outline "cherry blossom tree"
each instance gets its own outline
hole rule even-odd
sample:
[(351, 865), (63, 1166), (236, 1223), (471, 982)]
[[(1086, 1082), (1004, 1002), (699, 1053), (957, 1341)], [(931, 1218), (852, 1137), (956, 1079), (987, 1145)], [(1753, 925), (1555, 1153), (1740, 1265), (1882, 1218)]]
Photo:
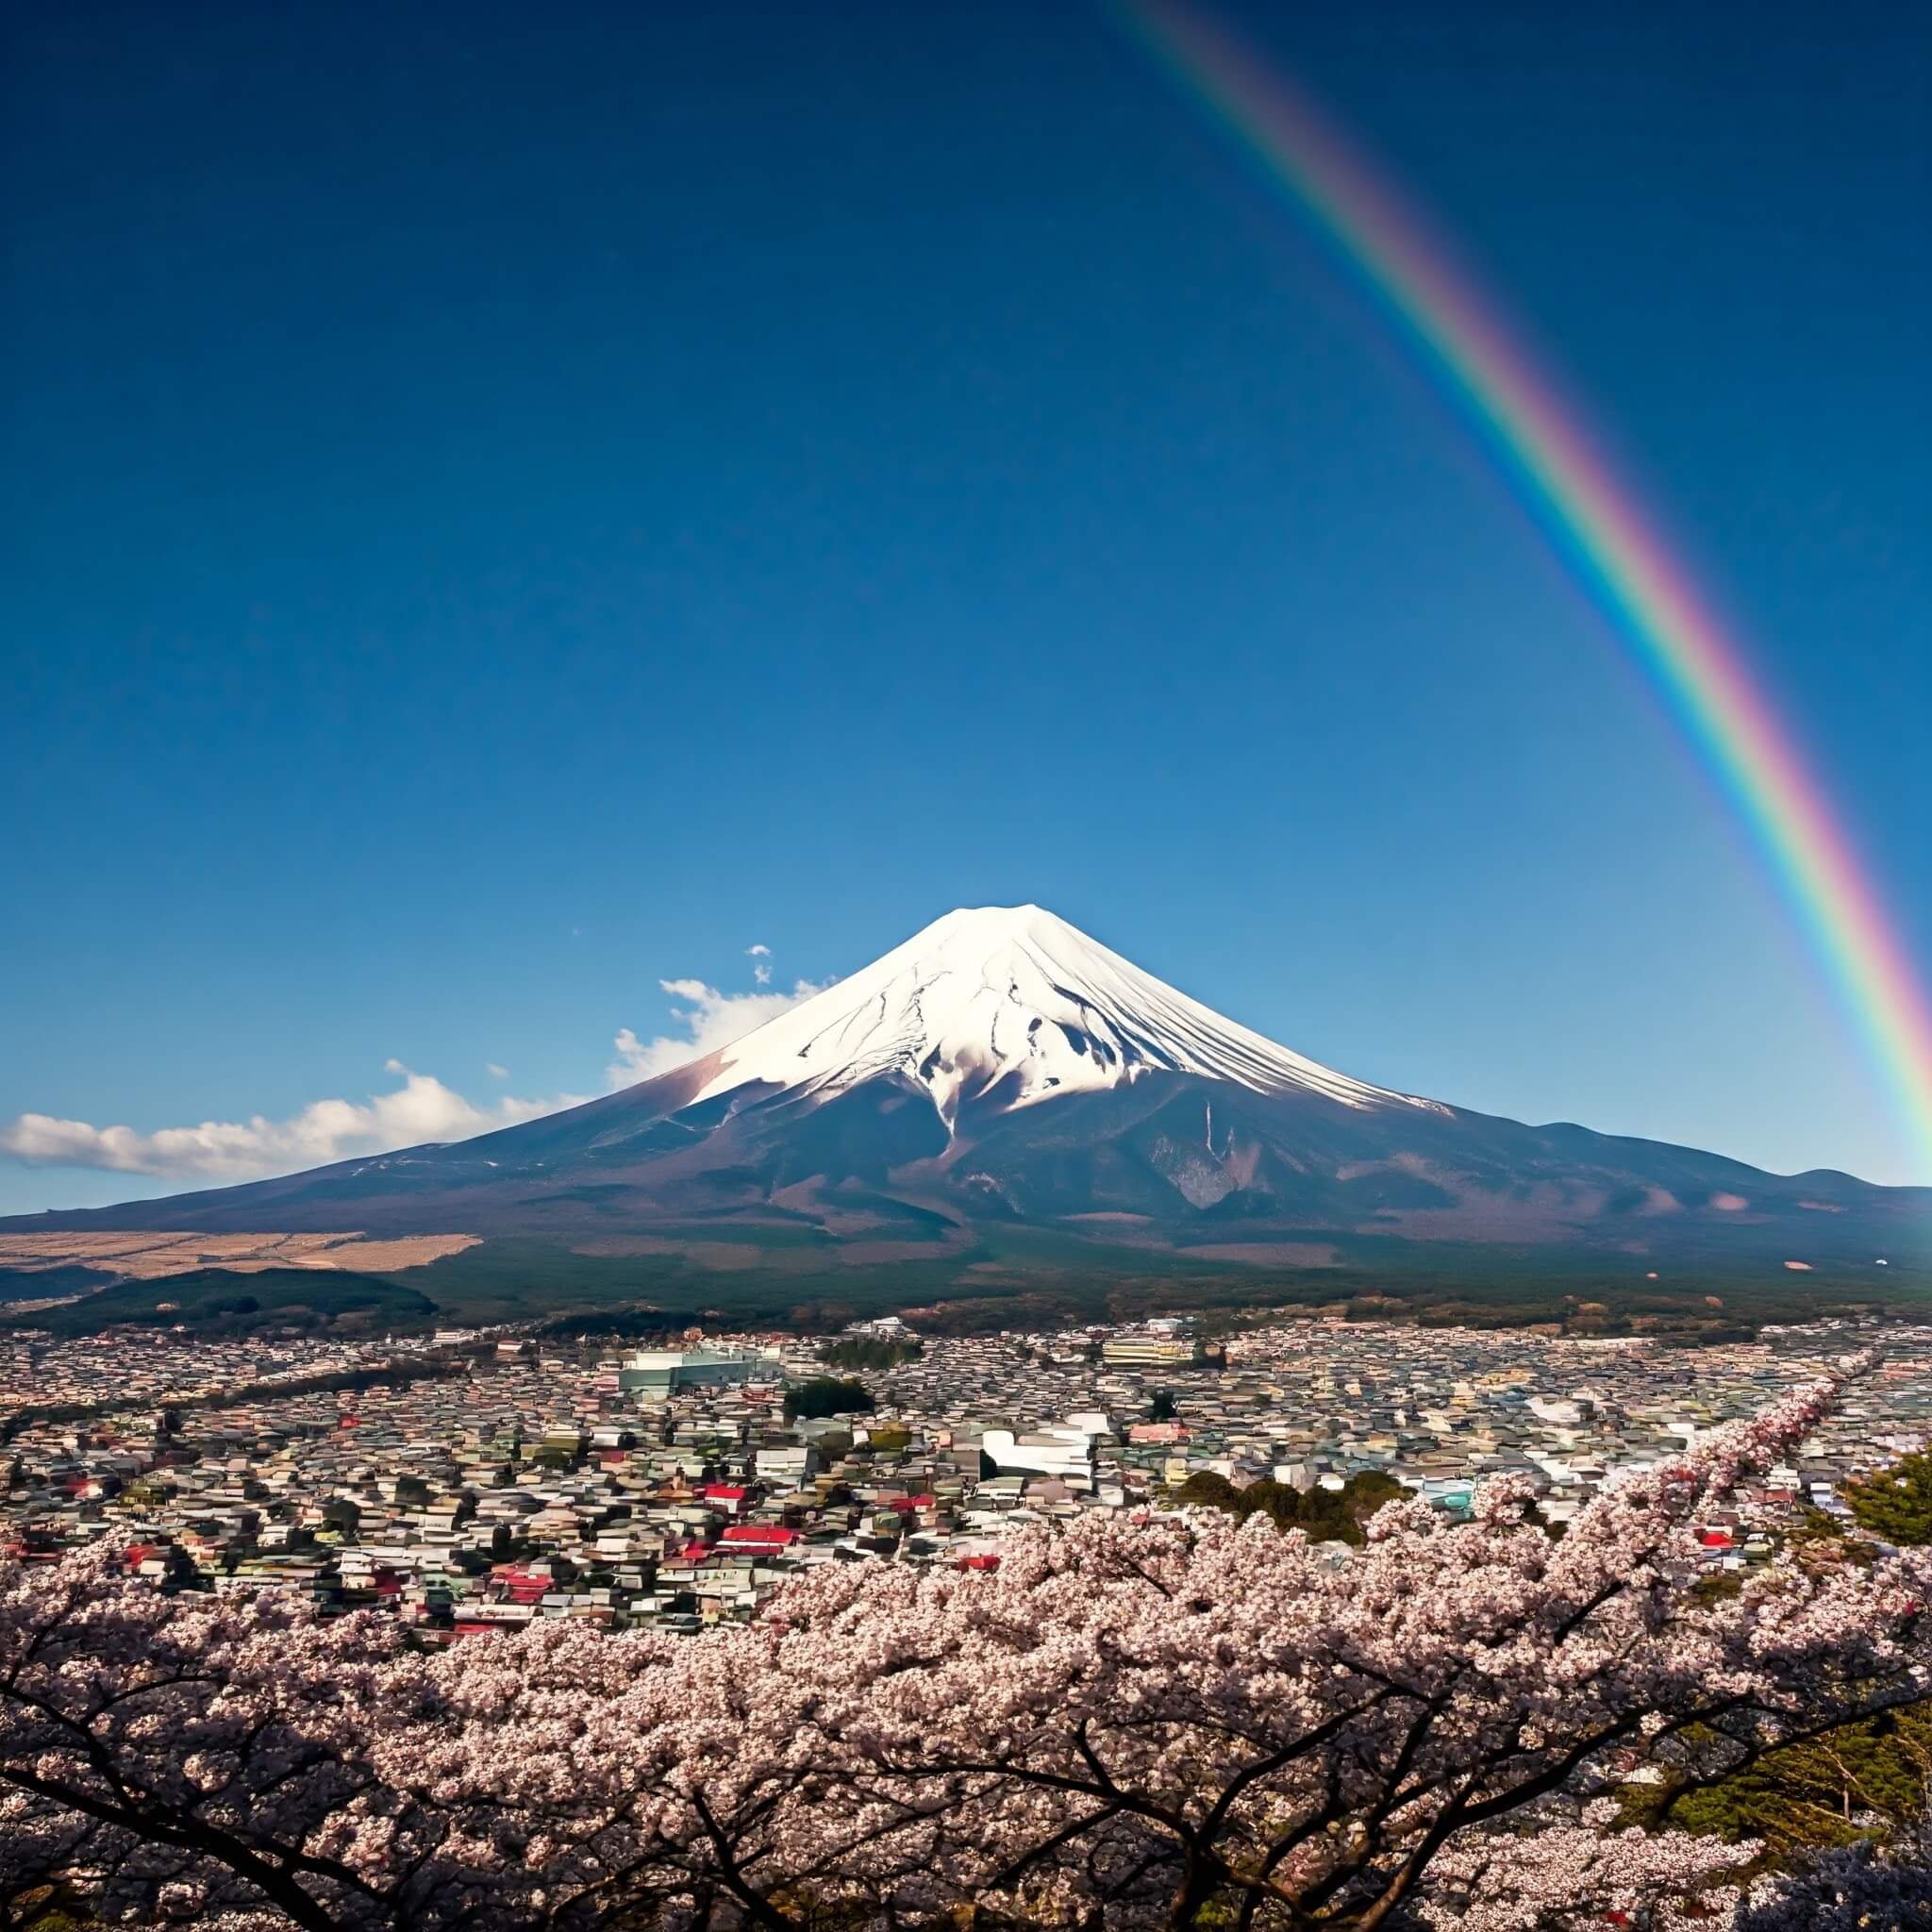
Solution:
[(164, 1594), (120, 1578), (103, 1549), (43, 1569), (11, 1564), (0, 1574), (0, 1882), (14, 1893), (60, 1875), (93, 1892), (95, 1912), (106, 1919), (267, 1922), (315, 1928), (383, 1922), (378, 1903), (331, 1823), (369, 1804), (373, 1782), (362, 1760), (362, 1740), (379, 1726), (406, 1720), (420, 1699), (386, 1624), (354, 1617), (325, 1627), (271, 1593), (253, 1598)]
[[(1711, 1506), (1809, 1427), (1833, 1391), (1821, 1383), (1667, 1466), (1637, 1474), (1578, 1512), (1559, 1543), (1525, 1521), (1523, 1483), (1487, 1483), (1463, 1526), (1417, 1500), (1390, 1505), (1342, 1559), (1257, 1517), (1092, 1518), (1012, 1538), (992, 1573), (868, 1563), (824, 1567), (780, 1592), (762, 1621), (687, 1640), (554, 1623), (424, 1656), (377, 1617), (325, 1621), (278, 1597), (170, 1595), (121, 1577), (102, 1554), (0, 1569), (0, 1905), (55, 1882), (77, 1888), (99, 1918), (123, 1924), (485, 1932), (763, 1927), (993, 1924), (1529, 1932), (1625, 1920), (1661, 1927), (1784, 1910), (1792, 1886), (1737, 1889), (1752, 1847), (1619, 1827), (1610, 1798), (1633, 1770), (1687, 1783), (1726, 1774), (1768, 1750), (1926, 1694), (1925, 1554), (1850, 1563), (1807, 1548), (1720, 1591), (1702, 1584), (1696, 1529)], [(1910, 1860), (1889, 1853), (1801, 1881), (1900, 1890)]]
[(1619, 1824), (1619, 1808), (1613, 1801), (1599, 1799), (1574, 1815), (1521, 1816), (1513, 1828), (1452, 1837), (1429, 1866), (1427, 1886), (1414, 1916), (1432, 1928), (1454, 1928), (1454, 1932), (1532, 1932), (1560, 1923), (1611, 1925), (1631, 1921), (1641, 1907), (1661, 1932), (1694, 1926), (1701, 1932), (1733, 1910), (1740, 1893), (1729, 1881), (1757, 1848), (1678, 1832), (1653, 1834)]
[[(1392, 1505), (1373, 1519), (1367, 1549), (1335, 1564), (1298, 1533), (1209, 1520), (1139, 1524), (1101, 1518), (1011, 1547), (997, 1574), (831, 1571), (782, 1597), (773, 1615), (774, 1672), (819, 1692), (810, 1718), (825, 1784), (812, 1809), (817, 1830), (838, 1831), (884, 1803), (918, 1813), (885, 1842), (924, 1844), (916, 1879), (874, 1895), (894, 1910), (936, 1911), (945, 1897), (1030, 1919), (1375, 1927), (1424, 1907), (1435, 1861), (1480, 1838), (1490, 1890), (1503, 1886), (1519, 1836), (1502, 1829), (1558, 1798), (1577, 1802), (1611, 1786), (1632, 1760), (1676, 1749), (1695, 1776), (1734, 1770), (1769, 1747), (1924, 1694), (1922, 1563), (1772, 1565), (1730, 1594), (1700, 1591), (1696, 1524), (1712, 1504), (1810, 1425), (1831, 1392), (1822, 1384), (1713, 1439), (1696, 1455), (1633, 1478), (1578, 1513), (1560, 1544), (1521, 1521), (1527, 1490), (1512, 1480), (1485, 1486), (1473, 1526), (1457, 1527), (1422, 1501)], [(858, 1892), (902, 1881), (847, 1859), (841, 1876)], [(1680, 1888), (1677, 1868), (1658, 1857), (1641, 1906)]]
[(56, 1884), (79, 1888), (103, 1921), (145, 1926), (179, 1922), (240, 1932), (269, 1928), (564, 1928), (793, 1923), (777, 1898), (787, 1888), (829, 1881), (852, 1837), (808, 1829), (807, 1690), (770, 1675), (770, 1639), (744, 1629), (696, 1641), (556, 1623), (427, 1657), (408, 1650), (397, 1624), (373, 1614), (325, 1622), (281, 1595), (167, 1594), (125, 1578), (103, 1548), (49, 1566), (0, 1565), (0, 1905), (31, 1901)]

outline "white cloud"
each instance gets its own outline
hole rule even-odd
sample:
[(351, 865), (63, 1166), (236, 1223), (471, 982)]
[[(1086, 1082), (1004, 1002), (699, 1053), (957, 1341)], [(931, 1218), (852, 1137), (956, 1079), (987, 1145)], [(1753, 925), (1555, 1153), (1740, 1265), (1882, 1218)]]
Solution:
[(772, 978), (772, 970), (768, 962), (771, 955), (771, 947), (762, 943), (756, 943), (746, 949), (746, 956), (755, 961), (753, 972), (756, 984), (760, 988), (770, 986)]
[(684, 1031), (642, 1041), (627, 1026), (621, 1029), (614, 1041), (619, 1058), (607, 1071), (613, 1087), (622, 1087), (666, 1073), (728, 1044), (822, 990), (820, 986), (800, 979), (792, 990), (726, 993), (695, 978), (660, 980), (662, 991), (688, 1005), (673, 1012), (673, 1021)]
[(769, 958), (772, 949), (764, 943), (756, 943), (746, 949), (746, 957), (753, 958)]
[(487, 1073), (493, 1078), (499, 1080), (504, 1080), (509, 1078), (508, 1070), (505, 1067), (492, 1061), (485, 1063)]
[(391, 1058), (385, 1071), (403, 1075), (402, 1086), (360, 1103), (337, 1098), (315, 1101), (283, 1121), (256, 1115), (244, 1122), (213, 1121), (142, 1133), (123, 1124), (103, 1127), (39, 1113), (24, 1113), (0, 1132), (0, 1149), (25, 1163), (75, 1165), (138, 1174), (239, 1179), (289, 1172), (425, 1142), (460, 1140), (573, 1105), (573, 1097), (527, 1101), (505, 1096), (491, 1107), (477, 1107), (431, 1075), (416, 1074)]
[[(70, 1165), (133, 1174), (227, 1181), (259, 1178), (429, 1142), (456, 1141), (580, 1104), (583, 1094), (525, 1100), (506, 1095), (480, 1105), (391, 1057), (383, 1065), (402, 1084), (360, 1102), (338, 1098), (317, 1100), (280, 1121), (256, 1114), (243, 1121), (210, 1121), (146, 1132), (28, 1111), (0, 1128), (0, 1153), (30, 1165)], [(759, 990), (727, 994), (697, 978), (662, 979), (662, 991), (683, 1004), (671, 1012), (674, 1030), (644, 1041), (627, 1025), (615, 1036), (616, 1059), (606, 1071), (612, 1090), (667, 1072), (724, 1046), (822, 989), (801, 979), (791, 991), (768, 990), (769, 969), (754, 967)], [(505, 1067), (486, 1061), (491, 1078), (508, 1079)]]

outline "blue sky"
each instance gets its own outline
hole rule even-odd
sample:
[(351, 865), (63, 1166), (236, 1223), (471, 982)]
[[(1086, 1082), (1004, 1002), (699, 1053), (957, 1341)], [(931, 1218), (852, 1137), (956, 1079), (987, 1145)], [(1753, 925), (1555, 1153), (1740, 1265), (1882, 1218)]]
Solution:
[[(851, 970), (953, 905), (1036, 899), (1233, 1016), (1349, 1073), (1489, 1110), (1695, 1142), (1770, 1165), (1929, 1181), (1737, 826), (1609, 632), (1372, 306), (1097, 7), (142, 8), (77, 5), (11, 21), (0, 189), (12, 300), (0, 308), (7, 699), (0, 710), (0, 1124), (32, 1112), (86, 1127), (0, 1161), (0, 1212), (130, 1198), (607, 1086), (621, 1027), (644, 1042), (725, 1023), (724, 999)], [(1388, 6), (1250, 12), (1248, 25), (1428, 208), (1596, 416), (1793, 719), (1916, 957), (1932, 959), (1928, 489), (1932, 20), (1857, 0), (1823, 23), (1812, 9)], [(238, 1136), (152, 1140), (211, 1120)]]

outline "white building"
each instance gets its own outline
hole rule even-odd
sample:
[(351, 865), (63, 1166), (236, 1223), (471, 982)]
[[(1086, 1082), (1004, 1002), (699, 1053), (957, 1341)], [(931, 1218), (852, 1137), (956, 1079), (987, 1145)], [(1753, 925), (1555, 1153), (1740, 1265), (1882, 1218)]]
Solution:
[(1094, 1482), (1094, 1448), (1096, 1435), (1107, 1433), (1081, 1425), (1107, 1419), (1089, 1416), (1021, 1435), (1007, 1429), (987, 1428), (981, 1435), (981, 1474), (986, 1476), (1039, 1475), (1057, 1478), (1072, 1488), (1091, 1492)]

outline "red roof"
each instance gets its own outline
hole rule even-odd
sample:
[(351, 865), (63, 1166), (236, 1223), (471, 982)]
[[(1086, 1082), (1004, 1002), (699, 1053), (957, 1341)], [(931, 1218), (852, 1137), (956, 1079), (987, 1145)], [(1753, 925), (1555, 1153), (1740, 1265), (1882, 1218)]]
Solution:
[(718, 1484), (711, 1484), (704, 1487), (701, 1492), (706, 1497), (727, 1501), (741, 1502), (746, 1499), (751, 1493), (747, 1487)]
[(758, 1524), (727, 1525), (721, 1534), (720, 1543), (742, 1547), (753, 1545), (782, 1548), (798, 1539), (799, 1532), (777, 1525)]
[(961, 1570), (989, 1572), (995, 1571), (1000, 1567), (1001, 1558), (998, 1554), (988, 1553), (962, 1557), (957, 1560), (956, 1567)]
[(519, 1563), (492, 1566), (490, 1574), (491, 1581), (505, 1588), (512, 1600), (520, 1603), (533, 1601), (558, 1587), (554, 1576), (530, 1572)]

